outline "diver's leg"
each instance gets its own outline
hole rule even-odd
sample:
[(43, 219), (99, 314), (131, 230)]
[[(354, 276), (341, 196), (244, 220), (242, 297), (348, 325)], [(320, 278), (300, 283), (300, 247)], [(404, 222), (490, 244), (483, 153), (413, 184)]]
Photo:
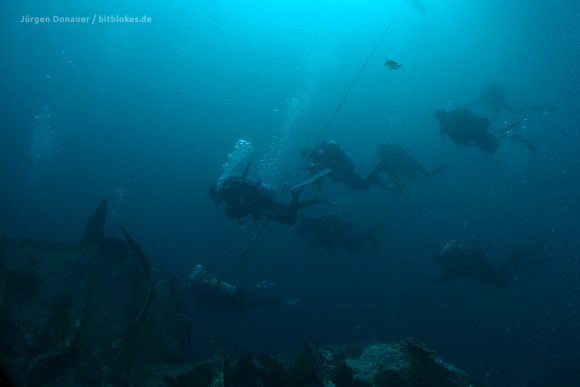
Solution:
[(278, 202), (271, 203), (268, 213), (266, 217), (277, 222), (288, 225), (293, 225), (297, 222), (298, 212), (302, 209), (325, 201), (316, 198), (303, 201), (299, 201), (300, 191), (297, 191), (291, 191), (291, 201), (290, 205), (283, 204)]

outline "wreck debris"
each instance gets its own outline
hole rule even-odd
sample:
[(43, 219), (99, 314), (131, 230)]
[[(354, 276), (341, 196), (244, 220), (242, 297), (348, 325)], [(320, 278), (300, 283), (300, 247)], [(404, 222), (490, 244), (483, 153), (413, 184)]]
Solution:
[(85, 230), (85, 236), (82, 243), (88, 243), (97, 245), (102, 243), (105, 239), (104, 231), (107, 214), (107, 200), (103, 198), (94, 212), (89, 218)]
[(151, 270), (151, 264), (149, 260), (146, 255), (138, 244), (132, 236), (128, 232), (122, 224), (118, 223), (119, 228), (121, 229), (127, 243), (130, 251), (134, 254), (144, 273), (148, 276)]
[[(420, 343), (410, 340), (399, 343), (380, 343), (351, 346), (317, 346), (307, 337), (303, 349), (297, 353), (274, 356), (252, 356), (228, 357), (223, 347), (215, 341), (216, 355), (209, 360), (191, 364), (190, 352), (192, 328), (187, 292), (172, 275), (152, 264), (135, 239), (121, 226), (125, 239), (100, 237), (106, 215), (106, 201), (102, 201), (94, 215), (88, 220), (86, 236), (81, 243), (72, 243), (11, 239), (0, 239), (0, 287), (3, 293), (0, 320), (0, 361), (10, 378), (24, 386), (37, 385), (40, 381), (47, 386), (76, 385), (94, 386), (111, 385), (198, 387), (247, 386), (278, 387), (319, 386), (356, 387), (404, 386), (417, 387), (434, 380), (442, 387), (473, 386), (477, 385), (467, 374), (445, 363)], [(26, 296), (14, 297), (22, 294), (21, 282), (13, 281), (13, 274), (25, 279)]]
[(44, 365), (46, 368), (46, 364), (56, 360), (72, 351), (80, 330), (81, 328), (81, 323), (77, 316), (74, 312), (70, 312), (63, 324), (61, 328), (58, 332), (57, 345), (54, 349), (41, 353), (32, 360), (27, 367), (23, 377), (22, 385), (26, 387), (30, 384), (30, 380), (34, 375), (34, 373), (39, 366)]

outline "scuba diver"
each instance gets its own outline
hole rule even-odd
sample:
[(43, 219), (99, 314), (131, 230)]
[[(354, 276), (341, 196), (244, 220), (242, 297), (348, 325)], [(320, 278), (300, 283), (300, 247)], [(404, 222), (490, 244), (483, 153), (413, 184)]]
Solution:
[(353, 225), (349, 222), (342, 219), (336, 214), (322, 216), (313, 218), (309, 218), (304, 216), (300, 217), (300, 224), (298, 228), (298, 233), (306, 237), (313, 246), (321, 246), (331, 251), (335, 246), (339, 246), (343, 248), (351, 254), (357, 254), (367, 245), (371, 246), (373, 253), (377, 253), (378, 249), (378, 240), (377, 236), (384, 228), (385, 224), (384, 220), (380, 222), (365, 233), (359, 234), (352, 233)]
[(281, 203), (276, 200), (276, 191), (260, 181), (251, 180), (246, 177), (252, 163), (248, 163), (242, 175), (230, 177), (221, 184), (213, 184), (209, 190), (209, 194), (216, 207), (225, 201), (225, 213), (231, 218), (237, 220), (242, 226), (244, 218), (250, 216), (256, 225), (259, 220), (268, 219), (283, 224), (292, 225), (296, 223), (298, 212), (302, 209), (317, 204), (330, 202), (317, 198), (300, 201), (299, 197), (302, 189), (321, 178), (331, 171), (323, 169), (309, 180), (290, 189), (291, 201), (289, 205)]
[[(356, 172), (355, 163), (342, 146), (333, 141), (323, 141), (314, 148), (305, 144), (301, 151), (301, 155), (305, 161), (311, 162), (307, 167), (311, 177), (324, 170), (329, 169), (328, 175), (334, 184), (340, 182), (347, 186), (354, 191), (365, 191), (369, 189), (371, 184), (375, 184), (388, 191), (393, 191), (393, 188), (388, 187), (378, 176), (381, 171), (381, 167), (380, 163), (364, 178), (360, 177)], [(322, 178), (317, 182), (319, 191), (322, 189)]]
[[(434, 111), (434, 116), (439, 120), (441, 136), (447, 135), (455, 144), (466, 146), (476, 145), (489, 154), (495, 154), (500, 144), (500, 140), (488, 131), (490, 120), (472, 113), (469, 109), (462, 107), (448, 112), (441, 110)], [(522, 145), (528, 151), (533, 154), (537, 154), (537, 147), (522, 135), (518, 133), (514, 133), (513, 129), (525, 121), (525, 117), (500, 129), (499, 134), (501, 138), (507, 138)]]
[(550, 105), (536, 105), (528, 104), (517, 108), (512, 106), (507, 102), (506, 97), (507, 96), (501, 84), (495, 82), (487, 85), (478, 100), (468, 105), (470, 106), (475, 105), (481, 105), (488, 109), (491, 113), (495, 114), (505, 110), (514, 113), (523, 113), (527, 111), (541, 113), (546, 111), (550, 111), (552, 112), (556, 110), (554, 106)]
[(441, 110), (434, 110), (434, 117), (439, 121), (441, 137), (448, 136), (455, 144), (465, 146), (476, 145), (485, 152), (489, 154), (495, 154), (499, 145), (499, 140), (488, 131), (490, 120), (472, 113), (468, 108), (460, 107), (448, 112)]
[(418, 174), (428, 178), (438, 175), (450, 166), (446, 164), (437, 166), (430, 171), (427, 170), (422, 166), (401, 147), (399, 145), (391, 143), (385, 143), (378, 146), (378, 152), (381, 159), (382, 167), (387, 173), (395, 184), (399, 187), (400, 191), (404, 193), (404, 188), (400, 178), (401, 176), (411, 180), (415, 180)]
[(495, 268), (489, 260), (488, 256), (483, 250), (458, 245), (456, 241), (451, 241), (446, 245), (438, 256), (437, 261), (443, 265), (443, 272), (442, 281), (451, 281), (461, 278), (473, 281), (479, 281), (500, 288), (505, 287), (523, 267), (533, 265), (549, 262), (551, 259), (547, 254), (545, 250), (545, 246), (543, 242), (535, 243), (529, 247), (512, 251), (506, 261), (499, 269)]
[(209, 275), (203, 265), (197, 265), (189, 278), (188, 286), (193, 300), (196, 305), (211, 312), (219, 314), (226, 311), (239, 312), (246, 312), (252, 309), (263, 306), (291, 306), (301, 302), (297, 299), (282, 301), (266, 293), (275, 286), (270, 282), (264, 281), (248, 288), (244, 288), (231, 284), (213, 276)]

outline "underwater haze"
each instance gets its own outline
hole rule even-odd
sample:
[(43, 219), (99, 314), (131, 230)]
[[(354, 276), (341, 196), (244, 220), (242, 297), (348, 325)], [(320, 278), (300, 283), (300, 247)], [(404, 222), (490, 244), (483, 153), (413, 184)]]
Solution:
[[(213, 353), (205, 338), (217, 337), (230, 352), (278, 353), (296, 349), (305, 332), (318, 344), (342, 344), (416, 337), (447, 360), (490, 386), (576, 385), (580, 379), (574, 365), (580, 361), (580, 43), (580, 3), (576, 0), (463, 0), (273, 1), (50, 1), (27, 0), (0, 4), (1, 85), (0, 168), (0, 233), (10, 237), (73, 241), (82, 240), (86, 220), (101, 198), (109, 199), (108, 235), (121, 236), (116, 222), (124, 223), (154, 263), (165, 267), (184, 283), (198, 263), (231, 282), (246, 286), (265, 280), (275, 283), (277, 292), (301, 300), (289, 308), (261, 308), (241, 314), (217, 315), (194, 308), (192, 354), (200, 359)], [(357, 254), (312, 245), (292, 226), (270, 222), (262, 229), (247, 218), (241, 226), (210, 200), (209, 186), (243, 171), (248, 161), (253, 163), (247, 175), (279, 191), (308, 178), (300, 152), (304, 144), (317, 144), (321, 135), (346, 149), (363, 176), (379, 161), (378, 144), (397, 143), (424, 166), (450, 165), (441, 175), (405, 182), (405, 193), (387, 192), (376, 186), (360, 192), (326, 180), (322, 192), (307, 186), (303, 198), (319, 196), (334, 203), (301, 210), (308, 217), (337, 214), (362, 231), (384, 220), (377, 255), (367, 249)], [(474, 280), (442, 281), (436, 257), (450, 241), (484, 250), (497, 267), (515, 249), (543, 241), (553, 260), (521, 270), (506, 287), (498, 288)], [(502, 141), (494, 155), (442, 138), (434, 110), (452, 111), (463, 106), (489, 121), (489, 131), (496, 136), (509, 123), (525, 119), (516, 130), (538, 148), (535, 155), (515, 141)], [(528, 112), (492, 111), (475, 102), (488, 84), (501, 84), (511, 106), (533, 104), (551, 107)], [(33, 17), (113, 15), (150, 16), (150, 23), (93, 23), (20, 22), (24, 15)], [(279, 200), (289, 204), (291, 195), (285, 190)], [(403, 66), (398, 70), (385, 65), (387, 59)], [(246, 250), (258, 229), (259, 237)], [(244, 265), (237, 264), (246, 251)]]

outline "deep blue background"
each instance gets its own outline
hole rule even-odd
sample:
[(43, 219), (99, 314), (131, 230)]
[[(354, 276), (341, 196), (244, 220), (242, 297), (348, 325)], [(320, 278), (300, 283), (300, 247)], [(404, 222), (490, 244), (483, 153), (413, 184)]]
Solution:
[[(577, 111), (580, 80), (580, 3), (574, 0), (538, 1), (426, 1), (426, 15), (405, 5), (326, 136), (343, 144), (358, 162), (361, 173), (369, 171), (377, 161), (376, 144), (386, 141), (397, 142), (428, 167), (446, 161), (453, 167), (437, 178), (409, 183), (407, 195), (386, 194), (377, 188), (360, 194), (329, 185), (325, 197), (353, 201), (333, 208), (308, 209), (309, 215), (337, 211), (362, 229), (385, 219), (380, 258), (314, 250), (289, 227), (271, 224), (256, 245), (243, 272), (230, 270), (255, 229), (250, 223), (242, 229), (211, 204), (206, 190), (222, 174), (222, 165), (238, 138), (252, 142), (255, 170), (273, 177), (267, 182), (278, 187), (289, 181), (300, 164), (299, 147), (315, 140), (377, 39), (400, 5), (400, 1), (319, 1), (240, 2), (228, 1), (155, 3), (147, 2), (27, 1), (0, 5), (0, 231), (10, 236), (79, 241), (86, 219), (102, 196), (111, 202), (110, 235), (118, 235), (113, 222), (123, 221), (155, 262), (168, 268), (183, 282), (197, 262), (235, 282), (246, 285), (265, 279), (276, 281), (281, 294), (302, 298), (300, 306), (283, 310), (260, 310), (241, 316), (217, 317), (196, 311), (194, 353), (202, 357), (210, 352), (203, 338), (217, 335), (230, 351), (277, 352), (297, 349), (304, 330), (320, 344), (418, 337), (455, 364), (492, 385), (519, 385), (580, 357), (579, 282), (579, 119)], [(486, 83), (501, 81), (512, 104), (556, 104), (557, 113), (529, 115), (522, 132), (541, 148), (537, 157), (508, 141), (494, 157), (441, 140), (432, 110), (457, 107), (476, 99)], [(434, 256), (450, 238), (485, 249), (499, 264), (512, 249), (545, 239), (556, 261), (551, 265), (526, 269), (507, 289), (498, 290), (467, 282), (439, 284)], [(151, 15), (150, 25), (20, 25), (20, 16), (73, 16), (96, 14)], [(478, 111), (491, 119), (493, 131), (517, 117)], [(266, 149), (276, 150), (275, 171), (259, 165)], [(394, 73), (382, 67), (388, 57), (403, 63), (405, 70)]]

